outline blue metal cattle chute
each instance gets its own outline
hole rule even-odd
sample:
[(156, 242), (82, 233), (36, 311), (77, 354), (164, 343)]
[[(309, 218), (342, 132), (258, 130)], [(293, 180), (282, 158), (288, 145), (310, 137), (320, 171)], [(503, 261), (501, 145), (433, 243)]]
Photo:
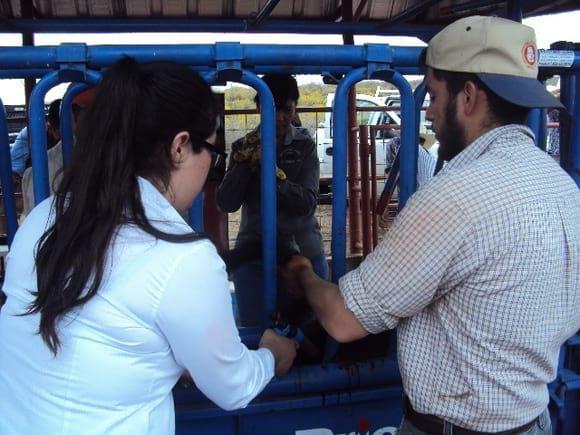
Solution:
[[(417, 126), (418, 110), (424, 97), (424, 89), (419, 87), (414, 96), (408, 83), (401, 74), (407, 71), (419, 71), (420, 49), (379, 45), (361, 47), (327, 46), (282, 46), (276, 50), (263, 46), (232, 44), (192, 46), (143, 46), (91, 47), (64, 45), (58, 47), (0, 48), (1, 77), (43, 76), (33, 93), (30, 111), (30, 127), (36, 203), (48, 197), (48, 179), (44, 125), (43, 102), (46, 92), (57, 83), (68, 81), (98, 83), (101, 69), (108, 67), (123, 55), (128, 54), (143, 62), (153, 60), (172, 60), (185, 63), (202, 72), (208, 81), (236, 81), (250, 85), (260, 92), (262, 124), (262, 186), (264, 234), (263, 246), (265, 271), (264, 287), (265, 307), (263, 317), (265, 326), (275, 305), (276, 221), (274, 130), (274, 105), (270, 92), (256, 74), (283, 69), (295, 74), (329, 69), (346, 74), (339, 84), (333, 110), (335, 118), (333, 224), (333, 280), (338, 280), (345, 272), (347, 97), (349, 89), (360, 80), (378, 78), (395, 84), (401, 90), (403, 118), (407, 122), (403, 125), (401, 155), (401, 194), (403, 205), (415, 190)], [(257, 399), (244, 410), (228, 412), (216, 408), (194, 387), (176, 387), (174, 392), (178, 433), (315, 435), (358, 432), (378, 435), (393, 433), (401, 418), (401, 385), (397, 365), (393, 355), (351, 364), (330, 364), (296, 367), (287, 376), (273, 381)], [(572, 66), (557, 70), (569, 79), (563, 80), (562, 93), (572, 118), (569, 145), (561, 164), (580, 186), (580, 93), (578, 75), (580, 63), (580, 52), (575, 52)], [(7, 134), (0, 128), (0, 169), (6, 210), (10, 213), (9, 236), (13, 237), (17, 226), (11, 193)], [(560, 377), (553, 389), (554, 403), (565, 403), (554, 411), (566, 414), (566, 398), (577, 384), (574, 372)], [(71, 88), (64, 99), (63, 116), (70, 118), (70, 101), (86, 85), (78, 85)], [(72, 131), (68, 118), (63, 124), (66, 162), (72, 145)], [(243, 328), (241, 334), (248, 345), (255, 345), (261, 328)], [(199, 203), (191, 213), (195, 226), (204, 221)], [(288, 65), (288, 52), (300, 53), (292, 65)], [(5, 120), (0, 117), (0, 127), (5, 128)]]

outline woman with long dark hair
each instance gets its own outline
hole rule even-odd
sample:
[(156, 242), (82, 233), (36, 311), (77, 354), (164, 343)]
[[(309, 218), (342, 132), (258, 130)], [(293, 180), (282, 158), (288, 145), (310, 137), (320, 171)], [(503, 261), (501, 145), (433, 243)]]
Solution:
[(250, 351), (241, 343), (232, 314), (226, 269), (211, 242), (191, 230), (179, 213), (188, 209), (203, 186), (210, 168), (220, 154), (214, 146), (217, 109), (210, 87), (188, 67), (174, 63), (153, 63), (141, 65), (126, 57), (109, 68), (97, 90), (95, 100), (82, 119), (72, 159), (54, 196), (36, 206), (17, 233), (9, 255), (4, 288), (7, 300), (0, 317), (0, 433), (87, 434), (169, 434), (174, 432), (174, 414), (171, 390), (182, 373), (187, 369), (201, 392), (224, 409), (244, 407), (276, 375), (287, 372), (295, 355), (295, 343), (268, 330), (263, 334), (258, 351)]

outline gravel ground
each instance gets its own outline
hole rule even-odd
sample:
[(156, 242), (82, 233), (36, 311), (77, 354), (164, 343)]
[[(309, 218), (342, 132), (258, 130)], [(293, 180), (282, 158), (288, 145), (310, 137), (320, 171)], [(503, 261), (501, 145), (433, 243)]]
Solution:
[[(332, 209), (331, 205), (321, 204), (317, 208), (316, 213), (315, 213), (321, 227), (326, 256), (330, 255), (331, 232), (332, 214)], [(239, 229), (239, 225), (242, 212), (238, 211), (237, 212), (229, 214), (228, 223), (230, 246), (232, 248)], [(347, 213), (347, 249), (348, 255), (353, 254), (350, 250), (350, 240), (348, 212)], [(384, 231), (379, 228), (379, 241), (382, 237)]]

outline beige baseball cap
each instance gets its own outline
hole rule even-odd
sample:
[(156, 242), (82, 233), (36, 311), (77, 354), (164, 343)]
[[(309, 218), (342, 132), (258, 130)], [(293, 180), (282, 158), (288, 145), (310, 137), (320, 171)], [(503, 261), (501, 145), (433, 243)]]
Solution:
[(447, 71), (473, 73), (493, 92), (501, 98), (516, 105), (524, 107), (563, 107), (559, 100), (553, 97), (537, 79), (538, 73), (538, 55), (534, 29), (511, 20), (495, 17), (473, 16), (460, 19), (449, 25), (431, 39), (427, 48), (426, 65), (433, 68)]

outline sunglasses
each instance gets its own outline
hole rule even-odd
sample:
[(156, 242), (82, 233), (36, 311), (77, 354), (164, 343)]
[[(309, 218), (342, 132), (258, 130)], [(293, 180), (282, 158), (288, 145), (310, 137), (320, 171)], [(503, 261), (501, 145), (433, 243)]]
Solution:
[(225, 161), (227, 157), (227, 153), (219, 149), (212, 144), (206, 141), (201, 141), (200, 144), (201, 146), (209, 151), (211, 155), (211, 168), (213, 169), (218, 167)]

